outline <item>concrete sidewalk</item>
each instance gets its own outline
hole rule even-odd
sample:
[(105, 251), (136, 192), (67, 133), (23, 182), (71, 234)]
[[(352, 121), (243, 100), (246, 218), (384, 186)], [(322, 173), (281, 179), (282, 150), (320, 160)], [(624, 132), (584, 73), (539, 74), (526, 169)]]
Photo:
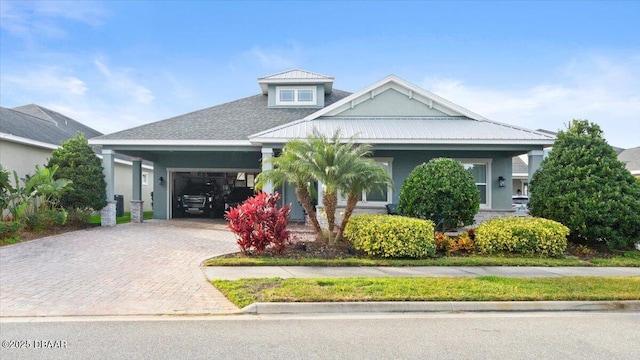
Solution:
[(527, 278), (538, 277), (587, 276), (640, 276), (640, 267), (633, 268), (629, 267), (513, 267), (509, 266), (499, 267), (454, 267), (450, 266), (434, 267), (315, 267), (293, 266), (215, 266), (202, 268), (207, 278), (211, 280), (215, 279), (234, 280), (244, 278), (265, 278), (269, 277), (290, 278), (323, 278), (346, 277), (473, 277), (486, 276), (519, 277)]

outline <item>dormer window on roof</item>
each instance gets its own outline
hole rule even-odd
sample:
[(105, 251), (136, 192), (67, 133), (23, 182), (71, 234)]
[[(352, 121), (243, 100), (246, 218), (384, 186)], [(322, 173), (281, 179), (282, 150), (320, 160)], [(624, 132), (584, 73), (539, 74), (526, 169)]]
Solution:
[(268, 95), (268, 101), (269, 107), (324, 107), (324, 96), (332, 92), (334, 78), (333, 77), (298, 69), (295, 69), (259, 78), (258, 82), (261, 88), (263, 94)]
[(276, 92), (277, 96), (276, 101), (276, 105), (315, 105), (317, 96), (316, 97), (317, 88), (314, 86), (276, 86)]

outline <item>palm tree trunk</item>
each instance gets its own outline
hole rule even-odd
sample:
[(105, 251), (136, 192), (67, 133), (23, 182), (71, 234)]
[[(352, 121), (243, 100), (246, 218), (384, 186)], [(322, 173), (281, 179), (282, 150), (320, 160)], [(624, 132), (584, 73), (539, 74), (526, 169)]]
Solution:
[(313, 227), (317, 239), (322, 239), (322, 230), (319, 223), (317, 219), (316, 213), (311, 200), (311, 197), (307, 189), (303, 186), (297, 185), (295, 190), (297, 198), (308, 215)]
[(327, 218), (328, 223), (329, 239), (329, 243), (333, 243), (333, 234), (335, 226), (335, 214), (337, 206), (337, 192), (326, 192), (323, 196), (323, 203), (325, 210)]
[(356, 206), (358, 201), (358, 197), (352, 194), (348, 194), (347, 203), (338, 231), (336, 238), (336, 242), (338, 242), (342, 239), (343, 233), (345, 229), (349, 219), (353, 212)]

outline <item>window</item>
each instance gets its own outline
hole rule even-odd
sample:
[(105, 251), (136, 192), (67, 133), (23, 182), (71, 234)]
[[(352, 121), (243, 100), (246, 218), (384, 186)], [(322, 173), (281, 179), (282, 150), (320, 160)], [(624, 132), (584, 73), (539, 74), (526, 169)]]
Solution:
[[(367, 192), (363, 191), (358, 197), (360, 203), (377, 204), (383, 205), (384, 204), (388, 204), (392, 202), (392, 191), (391, 187), (386, 186), (382, 185), (378, 185)], [(375, 158), (374, 161), (385, 168), (390, 176), (392, 176), (392, 159)], [(346, 202), (346, 195), (340, 193), (339, 198), (339, 203), (344, 205)]]
[(316, 105), (316, 88), (312, 86), (293, 87), (287, 86), (280, 86), (276, 88), (277, 97), (276, 100), (276, 105)]
[(142, 175), (141, 179), (142, 183), (142, 185), (148, 185), (148, 181), (149, 175), (147, 172), (143, 172)]
[(463, 166), (473, 177), (480, 195), (480, 203), (481, 207), (490, 207), (490, 187), (487, 181), (490, 177), (490, 160), (475, 159), (473, 160), (458, 160)]

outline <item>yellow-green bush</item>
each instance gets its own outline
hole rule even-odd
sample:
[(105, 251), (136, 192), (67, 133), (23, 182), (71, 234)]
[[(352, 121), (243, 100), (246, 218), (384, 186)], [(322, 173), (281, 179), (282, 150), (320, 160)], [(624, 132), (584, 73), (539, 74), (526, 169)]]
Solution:
[(509, 217), (505, 218), (498, 218), (487, 221), (477, 227), (475, 240), (476, 248), (479, 252), (488, 254), (505, 252), (544, 256), (556, 256), (561, 254), (566, 250), (567, 244), (566, 238), (569, 233), (569, 229), (560, 223), (552, 220), (532, 217)]
[(345, 238), (352, 242), (356, 250), (360, 250), (371, 256), (388, 257), (408, 257), (419, 258), (433, 255), (435, 252), (434, 225), (432, 221), (398, 216), (365, 214), (351, 217), (346, 227), (344, 234)]

